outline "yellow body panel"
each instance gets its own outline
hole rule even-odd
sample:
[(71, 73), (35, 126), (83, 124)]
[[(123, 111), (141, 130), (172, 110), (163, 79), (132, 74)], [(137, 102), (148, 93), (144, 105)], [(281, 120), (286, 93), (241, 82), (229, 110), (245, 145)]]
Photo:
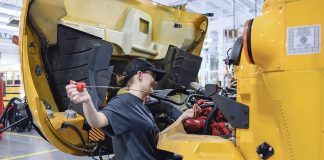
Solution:
[[(320, 25), (322, 28), (324, 11), (321, 8), (323, 1), (315, 0), (309, 1), (301, 0), (299, 1), (266, 1), (263, 8), (263, 14), (253, 20), (251, 41), (252, 51), (252, 56), (256, 65), (248, 64), (246, 58), (242, 54), (240, 65), (235, 67), (235, 76), (238, 82), (238, 87), (237, 100), (249, 106), (250, 110), (249, 129), (236, 129), (236, 145), (237, 149), (245, 159), (254, 160), (260, 159), (255, 149), (262, 143), (266, 142), (272, 146), (275, 152), (269, 159), (284, 160), (295, 159), (299, 160), (312, 159), (324, 159), (322, 151), (324, 143), (323, 138), (323, 83), (323, 52), (315, 54), (287, 55), (287, 28), (299, 26)], [(180, 137), (174, 136), (173, 141), (181, 141), (186, 135)], [(176, 145), (187, 144), (192, 141), (187, 139)], [(223, 150), (215, 151), (214, 155), (221, 153)], [(191, 149), (186, 149), (190, 153), (194, 153)], [(323, 48), (323, 42), (321, 41), (320, 47)], [(180, 153), (187, 151), (183, 148)], [(191, 154), (191, 159), (196, 159)], [(171, 144), (168, 150), (172, 150)], [(227, 156), (232, 155), (227, 152)], [(180, 133), (172, 133), (175, 135)]]
[[(35, 68), (37, 65), (42, 66), (41, 57), (40, 59), (38, 42), (34, 34), (30, 30), (26, 23), (26, 19), (28, 7), (28, 1), (26, 0), (23, 3), (23, 8), (21, 18), (20, 31), (20, 40), (19, 44), (21, 44), (20, 50), (21, 66), (22, 74), (24, 82), (24, 87), (28, 104), (34, 119), (38, 124), (40, 129), (49, 142), (56, 147), (61, 150), (69, 154), (79, 155), (83, 155), (86, 153), (81, 150), (74, 147), (72, 143), (80, 144), (80, 142), (77, 142), (69, 137), (65, 137), (65, 139), (59, 135), (53, 127), (51, 123), (46, 114), (45, 107), (42, 101), (43, 99), (50, 104), (53, 111), (56, 112), (58, 111), (47, 82), (44, 72), (39, 76), (36, 76), (35, 72)], [(74, 135), (75, 132), (70, 130), (66, 130), (66, 135)], [(64, 118), (60, 121), (64, 122)]]
[(279, 0), (277, 1), (265, 1), (262, 15), (254, 19), (252, 26), (251, 40), (252, 54), (255, 65), (247, 64), (246, 58), (243, 52), (241, 57), (240, 66), (235, 66), (235, 75), (238, 81), (238, 101), (248, 105), (250, 108), (250, 123), (249, 129), (237, 129), (237, 147), (246, 159), (260, 159), (255, 151), (256, 147), (263, 142), (266, 142), (272, 146), (275, 153), (270, 159), (285, 160), (324, 159), (322, 151), (324, 143), (323, 138), (323, 63), (324, 55), (322, 51), (323, 45), (321, 32), (319, 36), (321, 43), (319, 45), (321, 49), (319, 53), (288, 54), (288, 30), (292, 27), (301, 27), (318, 25), (322, 28), (324, 22), (323, 18), (324, 12), (322, 8), (324, 1), (316, 0)]
[[(56, 24), (62, 24), (99, 37), (105, 40), (113, 43), (113, 56), (138, 56), (153, 59), (164, 59), (168, 45), (173, 45), (181, 48), (188, 49), (196, 41), (198, 41), (197, 45), (192, 50), (193, 54), (199, 55), (203, 44), (203, 40), (207, 29), (208, 22), (206, 17), (199, 14), (191, 13), (165, 6), (153, 3), (146, 0), (129, 0), (125, 1), (115, 0), (57, 0), (53, 1), (43, 0), (33, 1), (33, 4), (30, 11), (31, 22), (35, 24), (42, 34), (46, 35), (50, 45), (56, 44), (57, 39), (56, 30)], [(138, 27), (135, 25), (141, 25), (134, 22), (138, 16), (147, 17), (150, 28), (148, 33), (135, 33), (139, 31), (131, 29)], [(180, 28), (174, 27), (175, 24), (181, 24)]]
[[(64, 122), (75, 125), (76, 127), (81, 128), (83, 127), (84, 119), (81, 115), (76, 115), (76, 117), (74, 118), (66, 118), (64, 114), (64, 112), (58, 112), (54, 114), (54, 118), (50, 118), (50, 120), (51, 124), (56, 131), (62, 138), (67, 139), (68, 139), (70, 143), (80, 146), (81, 145), (79, 135), (78, 137), (77, 133), (70, 128), (62, 129), (61, 126), (63, 122)], [(83, 137), (86, 141), (88, 138), (87, 134), (88, 135), (86, 131), (82, 131)]]
[(213, 136), (191, 135), (186, 133), (180, 120), (179, 119), (161, 133), (159, 138), (158, 147), (160, 149), (170, 151), (182, 155), (184, 160), (213, 160), (217, 159), (224, 160), (243, 160), (243, 157), (231, 141), (217, 136)]

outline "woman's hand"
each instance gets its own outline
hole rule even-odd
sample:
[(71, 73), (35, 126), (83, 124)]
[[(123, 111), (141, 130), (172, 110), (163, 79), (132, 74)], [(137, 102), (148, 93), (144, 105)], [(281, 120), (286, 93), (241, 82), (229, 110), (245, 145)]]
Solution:
[(66, 88), (67, 95), (71, 102), (75, 103), (76, 104), (87, 102), (88, 102), (92, 99), (91, 98), (89, 94), (85, 88), (82, 92), (77, 91), (77, 90), (76, 86), (77, 82), (71, 80), (69, 85), (68, 85), (64, 88)]
[(201, 112), (201, 108), (197, 105), (195, 105), (190, 109), (188, 109), (184, 112), (183, 113), (181, 116), (182, 120), (184, 120), (192, 118), (197, 118)]

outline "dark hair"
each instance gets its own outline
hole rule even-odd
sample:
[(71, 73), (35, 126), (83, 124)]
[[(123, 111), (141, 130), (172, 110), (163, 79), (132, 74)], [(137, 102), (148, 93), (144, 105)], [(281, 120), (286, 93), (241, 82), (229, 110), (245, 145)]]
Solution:
[(128, 86), (133, 82), (134, 78), (134, 76), (132, 77), (128, 80), (126, 80), (126, 76), (124, 75), (116, 75), (116, 79), (117, 85), (122, 86), (130, 87)]
[(122, 86), (123, 86), (127, 83), (125, 82), (126, 76), (125, 75), (116, 75), (116, 79), (117, 85)]

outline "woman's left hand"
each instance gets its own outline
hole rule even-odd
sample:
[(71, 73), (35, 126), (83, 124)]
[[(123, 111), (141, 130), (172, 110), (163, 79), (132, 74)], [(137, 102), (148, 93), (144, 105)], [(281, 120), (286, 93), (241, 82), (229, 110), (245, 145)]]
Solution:
[(184, 120), (192, 118), (197, 118), (201, 112), (201, 109), (198, 105), (194, 105), (191, 109), (189, 109), (184, 112), (183, 113), (181, 116), (182, 120)]

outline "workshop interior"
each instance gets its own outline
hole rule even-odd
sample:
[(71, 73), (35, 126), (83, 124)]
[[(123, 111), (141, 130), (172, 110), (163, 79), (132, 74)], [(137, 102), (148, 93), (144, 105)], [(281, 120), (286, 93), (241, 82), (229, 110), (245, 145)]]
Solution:
[[(82, 105), (73, 103), (67, 93), (66, 86), (75, 81), (80, 92), (86, 89), (97, 111), (104, 109), (113, 98), (130, 91), (118, 83), (119, 76), (125, 74), (126, 67), (134, 58), (146, 60), (165, 73), (162, 79), (157, 82), (149, 96), (154, 101), (144, 104), (152, 114), (155, 123), (160, 131), (156, 148), (163, 151), (158, 158), (173, 160), (324, 160), (324, 53), (320, 50), (323, 45), (321, 26), (324, 22), (324, 1), (318, 0), (0, 0), (0, 159), (70, 159), (80, 160), (87, 159), (115, 159), (113, 137), (106, 133), (104, 129), (91, 127), (86, 118)], [(189, 110), (200, 111), (192, 118), (176, 119), (162, 111), (153, 111), (155, 107), (171, 105), (183, 112)]]

